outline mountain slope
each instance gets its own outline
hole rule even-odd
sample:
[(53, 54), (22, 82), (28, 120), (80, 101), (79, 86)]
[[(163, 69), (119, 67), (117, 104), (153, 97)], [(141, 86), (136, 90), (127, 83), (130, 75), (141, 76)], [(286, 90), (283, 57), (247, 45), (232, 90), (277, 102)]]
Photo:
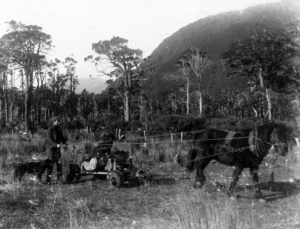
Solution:
[[(151, 76), (150, 79), (144, 82), (143, 88), (149, 98), (157, 99), (168, 94), (168, 92), (177, 90), (185, 84), (184, 80), (178, 83), (174, 83), (174, 78), (180, 74), (176, 71), (175, 64), (178, 58), (185, 51), (192, 46), (197, 47), (207, 52), (208, 56), (216, 60), (220, 58), (234, 40), (242, 40), (249, 36), (249, 34), (258, 33), (265, 31), (271, 32), (283, 27), (287, 24), (293, 22), (297, 19), (300, 19), (300, 6), (298, 0), (283, 0), (278, 3), (271, 3), (250, 7), (242, 11), (235, 11), (223, 13), (203, 18), (182, 28), (164, 40), (153, 52), (149, 60), (155, 64), (156, 68), (156, 74)], [(210, 75), (204, 75), (204, 90), (208, 93), (212, 95), (219, 93), (222, 89), (233, 90), (243, 90), (247, 87), (247, 83), (245, 79), (234, 77), (227, 77), (221, 72)], [(169, 75), (174, 75), (172, 80), (168, 82), (165, 77)], [(192, 84), (196, 85), (196, 80)]]
[(259, 32), (263, 30), (272, 31), (283, 26), (291, 21), (294, 16), (299, 13), (298, 9), (294, 6), (298, 2), (285, 0), (279, 3), (272, 3), (250, 7), (243, 11), (235, 11), (211, 16), (201, 19), (182, 28), (166, 39), (155, 49), (151, 55), (152, 59), (156, 63), (157, 71), (160, 72), (169, 72), (175, 70), (174, 64), (179, 56), (187, 49), (192, 46), (198, 47), (207, 52), (209, 56), (215, 59), (220, 58), (222, 54), (229, 46), (232, 41), (238, 39), (243, 39), (251, 33)]
[(102, 92), (107, 87), (106, 82), (106, 80), (99, 77), (97, 78), (85, 77), (83, 78), (78, 78), (79, 82), (79, 84), (77, 88), (76, 87), (76, 92), (79, 93), (81, 93), (85, 88), (89, 93), (93, 93), (98, 94)]

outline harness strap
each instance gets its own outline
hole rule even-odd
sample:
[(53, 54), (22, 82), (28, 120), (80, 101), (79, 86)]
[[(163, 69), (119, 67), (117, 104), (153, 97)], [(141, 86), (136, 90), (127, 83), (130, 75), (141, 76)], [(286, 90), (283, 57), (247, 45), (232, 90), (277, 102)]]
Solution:
[(225, 144), (229, 144), (233, 138), (236, 133), (237, 132), (234, 132), (228, 131), (228, 133), (225, 139)]
[(258, 131), (256, 127), (254, 130), (250, 131), (248, 140), (250, 151), (251, 149), (251, 152), (258, 154), (257, 149), (256, 151), (256, 146), (258, 134)]

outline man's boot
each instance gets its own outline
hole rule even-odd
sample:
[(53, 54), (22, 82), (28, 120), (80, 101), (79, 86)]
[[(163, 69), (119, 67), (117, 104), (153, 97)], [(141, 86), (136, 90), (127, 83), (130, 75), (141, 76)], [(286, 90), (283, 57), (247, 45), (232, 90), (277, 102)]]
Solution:
[(58, 174), (57, 177), (57, 182), (58, 184), (62, 184), (63, 183), (62, 180), (62, 174)]

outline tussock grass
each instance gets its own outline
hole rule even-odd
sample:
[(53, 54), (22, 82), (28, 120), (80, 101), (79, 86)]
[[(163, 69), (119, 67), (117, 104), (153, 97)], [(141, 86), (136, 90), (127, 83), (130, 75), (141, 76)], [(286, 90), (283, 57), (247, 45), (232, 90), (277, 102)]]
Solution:
[[(118, 189), (110, 188), (105, 180), (91, 180), (87, 177), (76, 184), (60, 185), (39, 185), (26, 178), (21, 182), (15, 182), (12, 178), (13, 172), (7, 161), (16, 159), (15, 153), (24, 148), (24, 144), (30, 144), (28, 140), (14, 144), (14, 149), (10, 143), (4, 141), (0, 150), (0, 158), (6, 158), (5, 166), (0, 167), (0, 228), (73, 228), (77, 229), (102, 228), (142, 228), (151, 229), (157, 228), (161, 229), (198, 228), (241, 228), (245, 229), (260, 228), (296, 228), (300, 226), (300, 182), (291, 184), (283, 182), (280, 191), (293, 188), (292, 192), (287, 190), (285, 195), (262, 204), (249, 198), (251, 190), (245, 184), (249, 182), (248, 176), (242, 176), (238, 185), (238, 192), (245, 195), (236, 201), (229, 200), (224, 192), (220, 191), (211, 182), (215, 180), (228, 186), (232, 168), (210, 163), (206, 170), (207, 182), (203, 189), (195, 190), (192, 186), (194, 174), (185, 174), (171, 158), (160, 161), (155, 159), (156, 149), (161, 153), (166, 150), (172, 155), (177, 151), (187, 149), (188, 145), (184, 146), (178, 144), (170, 143), (159, 150), (155, 144), (147, 146), (148, 153), (143, 152), (142, 163), (145, 169), (153, 174), (153, 181), (143, 186), (131, 186)], [(96, 145), (90, 141), (83, 142), (71, 142), (65, 151), (71, 160), (76, 163), (80, 161), (84, 154), (88, 155), (90, 150)], [(275, 171), (276, 182), (284, 181), (291, 174), (282, 166)], [(27, 158), (32, 152), (24, 152), (18, 156)]]
[(216, 200), (200, 192), (191, 196), (186, 196), (182, 194), (177, 195), (175, 201), (175, 213), (178, 218), (179, 223), (181, 228), (186, 228), (190, 229), (195, 228), (211, 229), (226, 228), (238, 228), (239, 218), (239, 213), (237, 207), (233, 202), (228, 199), (224, 199)]

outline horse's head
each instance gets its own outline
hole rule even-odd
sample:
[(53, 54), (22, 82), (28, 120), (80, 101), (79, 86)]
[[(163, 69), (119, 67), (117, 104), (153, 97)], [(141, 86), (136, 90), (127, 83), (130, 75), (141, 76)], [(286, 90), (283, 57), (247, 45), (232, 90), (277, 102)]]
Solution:
[(287, 129), (282, 127), (275, 127), (272, 131), (271, 135), (270, 136), (270, 143), (272, 144), (272, 148), (275, 152), (277, 154), (284, 156), (288, 153), (288, 142), (287, 133)]

